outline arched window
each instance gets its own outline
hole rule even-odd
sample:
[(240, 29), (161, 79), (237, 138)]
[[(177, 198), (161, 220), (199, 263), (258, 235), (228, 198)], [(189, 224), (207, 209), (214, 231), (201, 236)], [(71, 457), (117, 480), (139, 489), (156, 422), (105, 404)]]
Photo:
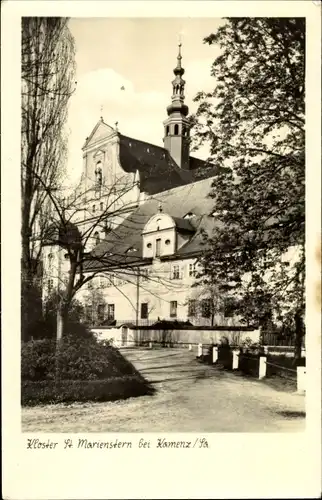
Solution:
[(100, 202), (100, 210), (103, 211), (103, 202)]
[(169, 126), (166, 126), (166, 134), (168, 137), (170, 129)]
[(175, 124), (174, 129), (174, 135), (178, 135), (179, 133), (179, 125), (177, 124)]
[(92, 208), (92, 212), (95, 213), (96, 209), (95, 203)]
[(97, 246), (100, 242), (100, 238), (99, 233), (97, 230), (94, 234), (95, 243)]
[(102, 174), (101, 161), (98, 161), (96, 165), (95, 172), (96, 183), (97, 187), (101, 187), (102, 185)]

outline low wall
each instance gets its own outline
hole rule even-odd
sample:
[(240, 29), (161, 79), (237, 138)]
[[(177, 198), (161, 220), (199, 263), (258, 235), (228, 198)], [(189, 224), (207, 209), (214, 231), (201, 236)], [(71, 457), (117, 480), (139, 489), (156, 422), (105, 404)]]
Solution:
[[(276, 356), (282, 355), (288, 357), (294, 357), (294, 347), (286, 346), (265, 346), (266, 353), (269, 354)], [(301, 352), (301, 356), (304, 357), (306, 356), (306, 349), (302, 347)]]
[(190, 344), (200, 344), (207, 345), (220, 343), (221, 339), (225, 336), (228, 340), (230, 345), (240, 345), (247, 337), (254, 342), (259, 342), (260, 336), (260, 331), (255, 329), (235, 327), (190, 327), (160, 330), (149, 327), (126, 327), (122, 326), (118, 328), (104, 327), (93, 328), (92, 332), (96, 334), (98, 339), (113, 339), (113, 344), (118, 347), (129, 347), (143, 345), (147, 345), (151, 342), (156, 344), (163, 345), (186, 346)]

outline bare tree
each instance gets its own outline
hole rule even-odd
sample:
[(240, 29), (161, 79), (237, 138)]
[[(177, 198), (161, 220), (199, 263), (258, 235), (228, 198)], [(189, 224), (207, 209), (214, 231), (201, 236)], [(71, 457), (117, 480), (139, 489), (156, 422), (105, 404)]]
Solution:
[[(64, 263), (65, 271), (64, 276), (57, 268), (60, 302), (57, 314), (57, 343), (64, 336), (70, 307), (73, 299), (80, 290), (94, 279), (100, 277), (108, 282), (110, 286), (117, 289), (131, 305), (138, 316), (139, 308), (138, 300), (136, 304), (122, 291), (122, 284), (129, 283), (152, 296), (160, 297), (147, 283), (161, 285), (170, 291), (177, 290), (178, 286), (174, 281), (164, 276), (158, 276), (143, 273), (140, 269), (143, 264), (139, 251), (136, 255), (136, 249), (130, 247), (129, 233), (141, 229), (141, 222), (140, 215), (132, 215), (134, 194), (137, 187), (132, 176), (125, 175), (117, 178), (113, 185), (101, 184), (99, 191), (96, 183), (86, 183), (84, 177), (70, 198), (63, 200), (60, 194), (49, 185), (43, 184), (43, 188), (47, 193), (53, 208), (52, 221), (43, 244), (62, 248), (64, 252)], [(93, 217), (92, 206), (103, 206)], [(99, 241), (101, 237), (106, 240), (102, 245)], [(154, 307), (150, 304), (148, 312)]]
[(68, 18), (23, 17), (22, 24), (21, 75), (22, 79), (21, 102), (22, 115), (21, 136), (21, 174), (22, 216), (21, 234), (22, 242), (22, 338), (24, 338), (29, 324), (31, 308), (33, 307), (32, 290), (39, 273), (39, 259), (42, 239), (52, 210), (51, 200), (48, 199), (48, 192), (42, 185), (50, 185), (52, 190), (57, 189), (62, 175), (67, 154), (67, 139), (64, 128), (67, 116), (67, 105), (74, 88), (74, 40), (68, 28)]
[[(133, 202), (132, 198), (127, 196), (134, 189), (133, 180), (129, 183), (129, 177), (120, 178), (111, 186), (101, 186), (98, 194), (96, 185), (84, 190), (84, 178), (69, 199), (64, 198), (49, 184), (40, 179), (41, 184), (51, 203), (52, 210), (51, 223), (47, 228), (42, 244), (59, 247), (65, 251), (65, 258), (68, 263), (68, 271), (64, 277), (58, 269), (58, 290), (60, 299), (57, 314), (57, 340), (58, 344), (64, 333), (70, 305), (77, 292), (86, 284), (101, 273), (103, 267), (110, 271), (105, 275), (115, 285), (113, 279), (116, 274), (129, 280), (136, 276), (135, 262), (136, 258), (132, 256), (130, 265), (128, 265), (124, 256), (115, 249), (106, 251), (91, 251), (98, 243), (99, 234), (103, 232), (110, 233), (113, 241), (114, 227), (125, 221)], [(99, 199), (104, 201), (104, 207), (94, 218), (89, 207)]]

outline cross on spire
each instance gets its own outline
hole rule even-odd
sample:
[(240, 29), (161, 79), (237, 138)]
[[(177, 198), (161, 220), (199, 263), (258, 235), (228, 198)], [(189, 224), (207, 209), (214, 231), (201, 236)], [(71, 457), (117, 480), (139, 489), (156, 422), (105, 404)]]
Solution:
[(103, 112), (104, 108), (103, 104), (101, 104), (100, 109), (101, 116), (100, 117), (103, 122)]

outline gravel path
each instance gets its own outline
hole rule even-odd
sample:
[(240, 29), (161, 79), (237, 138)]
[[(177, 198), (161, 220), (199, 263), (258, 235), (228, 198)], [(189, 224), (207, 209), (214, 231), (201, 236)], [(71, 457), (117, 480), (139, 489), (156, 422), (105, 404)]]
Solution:
[(288, 432), (305, 430), (305, 397), (294, 392), (278, 391), (267, 384), (210, 366), (198, 363), (195, 358), (195, 353), (184, 349), (159, 349), (151, 350), (125, 349), (121, 352), (129, 359), (145, 378), (152, 382), (157, 390), (155, 395), (129, 399), (121, 402), (45, 406), (32, 408), (22, 408), (22, 430), (31, 432), (191, 432)]

